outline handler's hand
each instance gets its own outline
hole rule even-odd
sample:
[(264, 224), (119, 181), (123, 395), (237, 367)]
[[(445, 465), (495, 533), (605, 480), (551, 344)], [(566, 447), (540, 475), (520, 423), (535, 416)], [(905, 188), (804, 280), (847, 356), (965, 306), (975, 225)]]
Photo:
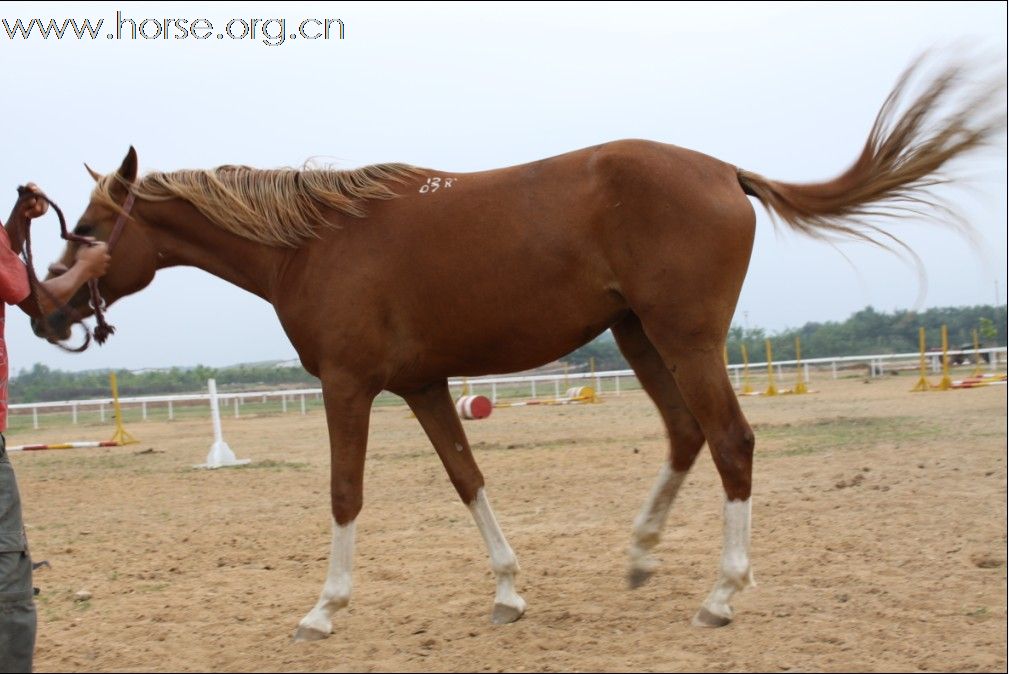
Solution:
[(93, 245), (83, 245), (78, 251), (76, 257), (77, 263), (83, 265), (85, 271), (89, 278), (97, 278), (103, 276), (108, 270), (111, 258), (106, 242), (99, 242)]
[(34, 219), (40, 217), (48, 211), (49, 203), (35, 195), (43, 194), (41, 190), (35, 183), (28, 183), (25, 187), (25, 191), (19, 199), (18, 205), (21, 215), (27, 219)]

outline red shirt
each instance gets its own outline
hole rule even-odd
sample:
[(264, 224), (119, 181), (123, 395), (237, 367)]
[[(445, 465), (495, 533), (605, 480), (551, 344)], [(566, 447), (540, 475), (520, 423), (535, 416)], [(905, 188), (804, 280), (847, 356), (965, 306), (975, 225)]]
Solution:
[(26, 270), (21, 260), (11, 249), (10, 242), (5, 229), (0, 225), (0, 301), (0, 360), (0, 432), (6, 429), (7, 423), (8, 389), (8, 378), (9, 370), (6, 346), (4, 336), (5, 304), (17, 305), (28, 297), (30, 290)]

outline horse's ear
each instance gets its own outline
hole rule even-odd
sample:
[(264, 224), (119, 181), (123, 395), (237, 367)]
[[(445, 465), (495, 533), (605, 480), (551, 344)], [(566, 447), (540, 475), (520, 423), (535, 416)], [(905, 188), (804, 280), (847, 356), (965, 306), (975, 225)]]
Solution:
[(102, 178), (102, 175), (97, 172), (93, 169), (86, 163), (84, 163), (84, 166), (91, 177), (97, 182)]
[(136, 180), (138, 172), (138, 159), (136, 151), (132, 145), (131, 145), (127, 154), (118, 170), (118, 175), (126, 182), (132, 184)]

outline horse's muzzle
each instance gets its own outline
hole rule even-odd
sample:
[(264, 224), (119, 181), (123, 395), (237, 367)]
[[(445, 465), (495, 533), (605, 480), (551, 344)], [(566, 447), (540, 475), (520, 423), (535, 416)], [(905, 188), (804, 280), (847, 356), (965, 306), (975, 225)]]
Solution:
[(62, 308), (42, 318), (31, 318), (31, 326), (35, 335), (48, 341), (69, 339), (71, 335), (71, 325), (66, 312)]

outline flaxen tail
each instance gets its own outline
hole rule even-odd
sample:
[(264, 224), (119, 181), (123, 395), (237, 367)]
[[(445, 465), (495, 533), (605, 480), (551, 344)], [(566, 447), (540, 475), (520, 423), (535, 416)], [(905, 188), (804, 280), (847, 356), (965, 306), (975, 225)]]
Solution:
[(951, 181), (941, 171), (950, 161), (980, 148), (991, 145), (1005, 132), (1006, 115), (1002, 99), (1005, 87), (1004, 79), (966, 94), (969, 78), (965, 68), (955, 65), (947, 66), (926, 84), (910, 104), (901, 106), (922, 63), (921, 58), (904, 73), (879, 112), (860, 157), (848, 170), (834, 180), (815, 184), (792, 184), (774, 181), (742, 169), (738, 170), (738, 180), (744, 192), (759, 199), (768, 211), (796, 230), (820, 239), (856, 238), (888, 247), (893, 243), (910, 252), (897, 237), (872, 222), (876, 216), (898, 216), (912, 214), (942, 215), (941, 219), (971, 237), (973, 229), (942, 203), (932, 188)]

